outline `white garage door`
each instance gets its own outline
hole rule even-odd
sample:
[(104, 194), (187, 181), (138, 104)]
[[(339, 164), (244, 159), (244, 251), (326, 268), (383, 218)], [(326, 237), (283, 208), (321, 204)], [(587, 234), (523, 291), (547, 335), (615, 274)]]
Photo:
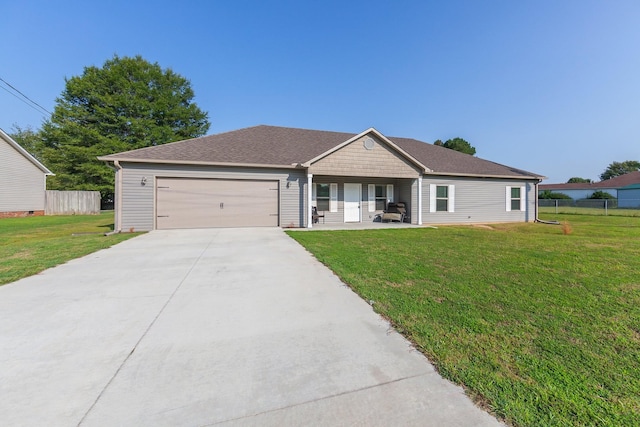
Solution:
[(278, 181), (233, 180), (177, 178), (157, 178), (156, 185), (157, 194), (156, 199), (157, 229), (195, 228), (279, 226), (278, 210)]

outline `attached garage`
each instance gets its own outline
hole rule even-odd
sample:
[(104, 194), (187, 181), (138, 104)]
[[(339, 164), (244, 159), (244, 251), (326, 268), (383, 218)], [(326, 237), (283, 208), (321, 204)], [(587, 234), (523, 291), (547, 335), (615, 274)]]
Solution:
[(157, 177), (156, 182), (156, 229), (206, 228), (219, 227), (279, 227), (279, 185), (278, 181), (262, 180), (237, 180)]

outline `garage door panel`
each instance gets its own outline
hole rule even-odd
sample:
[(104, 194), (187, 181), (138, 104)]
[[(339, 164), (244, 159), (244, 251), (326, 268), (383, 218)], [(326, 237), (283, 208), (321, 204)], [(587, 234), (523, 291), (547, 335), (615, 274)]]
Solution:
[(279, 226), (278, 205), (278, 181), (195, 179), (167, 178), (158, 178), (156, 203), (157, 209), (157, 229), (176, 228), (242, 227), (257, 226)]

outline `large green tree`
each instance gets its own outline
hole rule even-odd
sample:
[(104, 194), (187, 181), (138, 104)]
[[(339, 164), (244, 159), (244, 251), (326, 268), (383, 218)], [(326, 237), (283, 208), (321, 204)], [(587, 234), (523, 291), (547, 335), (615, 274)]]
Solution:
[(476, 149), (468, 142), (462, 138), (456, 137), (457, 138), (450, 139), (443, 143), (440, 139), (434, 142), (434, 145), (437, 145), (457, 151), (472, 155), (475, 155)]
[(95, 157), (122, 151), (157, 145), (204, 135), (210, 126), (207, 113), (202, 111), (193, 101), (194, 93), (188, 80), (169, 69), (163, 69), (156, 63), (151, 63), (140, 57), (120, 57), (116, 55), (100, 68), (93, 66), (85, 67), (82, 75), (66, 79), (65, 89), (56, 101), (55, 109), (50, 120), (44, 123), (41, 133), (44, 146), (44, 159), (47, 165), (57, 175), (48, 180), (50, 189), (79, 190), (99, 190), (104, 198), (114, 194), (114, 172)]
[(610, 164), (607, 168), (600, 176), (601, 180), (605, 180), (636, 171), (640, 170), (640, 162), (636, 161), (628, 160), (629, 161), (618, 162), (614, 162)]

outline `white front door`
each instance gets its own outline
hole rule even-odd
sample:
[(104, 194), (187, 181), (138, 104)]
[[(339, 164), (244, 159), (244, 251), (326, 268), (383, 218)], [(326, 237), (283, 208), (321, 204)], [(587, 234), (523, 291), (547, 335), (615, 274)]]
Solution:
[(361, 189), (361, 184), (353, 183), (344, 183), (344, 222), (360, 222)]

